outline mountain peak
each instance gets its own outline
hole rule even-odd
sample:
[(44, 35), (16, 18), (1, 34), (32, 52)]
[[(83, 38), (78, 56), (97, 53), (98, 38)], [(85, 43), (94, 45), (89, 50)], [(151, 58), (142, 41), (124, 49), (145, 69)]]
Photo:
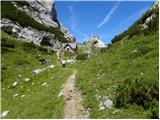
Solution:
[(100, 37), (94, 34), (92, 34), (90, 41), (92, 41), (95, 46), (99, 48), (103, 48), (106, 47), (105, 43), (99, 38)]

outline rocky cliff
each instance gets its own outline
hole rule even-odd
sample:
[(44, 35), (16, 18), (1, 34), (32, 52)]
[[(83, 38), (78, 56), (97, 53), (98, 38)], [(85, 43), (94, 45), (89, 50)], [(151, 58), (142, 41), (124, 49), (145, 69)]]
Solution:
[(61, 22), (60, 25), (60, 31), (64, 33), (64, 37), (66, 38), (68, 42), (75, 42), (77, 40), (75, 38), (68, 30)]
[(55, 5), (54, 1), (50, 0), (37, 0), (35, 1), (28, 0), (24, 1), (3, 1), (1, 2), (2, 10), (1, 25), (1, 29), (15, 37), (29, 42), (33, 42), (35, 44), (45, 46), (49, 46), (55, 49), (57, 49), (61, 48), (61, 43), (66, 42), (72, 41), (72, 38), (69, 36), (66, 37), (66, 32), (63, 31), (61, 27), (57, 18), (57, 13), (55, 9)]

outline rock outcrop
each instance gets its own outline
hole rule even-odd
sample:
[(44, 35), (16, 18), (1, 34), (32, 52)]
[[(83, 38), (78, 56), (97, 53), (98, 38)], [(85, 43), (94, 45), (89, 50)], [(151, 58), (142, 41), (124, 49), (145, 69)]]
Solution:
[(38, 31), (38, 30), (31, 27), (22, 27), (20, 24), (12, 22), (11, 20), (7, 19), (2, 19), (1, 22), (1, 28), (8, 33), (11, 34), (16, 37), (20, 39), (28, 42), (32, 42), (37, 45), (48, 46), (55, 48), (53, 49), (57, 49), (61, 48), (61, 45), (59, 41), (55, 39), (55, 35), (51, 33), (43, 31)]
[(75, 42), (75, 40), (76, 42), (75, 37), (73, 37), (73, 36), (68, 30), (61, 22), (60, 25), (60, 30), (64, 33), (64, 37), (70, 42)]
[[(16, 12), (14, 12), (14, 14), (9, 13), (10, 17), (9, 18), (7, 13), (7, 15), (2, 17), (1, 22), (1, 29), (13, 36), (18, 38), (19, 39), (29, 42), (33, 42), (35, 44), (39, 45), (52, 47), (54, 49), (60, 49), (62, 46), (61, 42), (69, 42), (74, 40), (74, 37), (69, 33), (67, 29), (64, 30), (64, 27), (60, 25), (60, 24), (57, 18), (57, 13), (55, 8), (55, 4), (53, 0), (37, 0), (35, 1), (31, 0), (27, 0), (25, 1), (4, 1), (2, 2), (2, 8), (3, 6), (2, 12), (4, 13), (7, 8), (6, 4), (9, 6), (9, 5), (14, 8)], [(23, 22), (23, 19), (21, 19), (21, 21), (13, 19), (11, 18), (18, 12), (22, 12), (20, 13), (25, 14), (25, 17), (23, 18), (28, 18), (32, 20), (35, 23), (32, 23), (33, 25), (25, 23), (25, 26)], [(5, 2), (7, 2), (4, 5), (3, 3)], [(20, 17), (22, 16), (17, 16)], [(40, 29), (43, 28), (45, 29)]]
[(18, 5), (18, 3), (19, 1), (12, 2), (16, 8), (22, 11), (28, 15), (29, 16), (30, 16), (36, 21), (44, 25), (49, 27), (50, 26), (54, 28), (60, 28), (59, 23), (57, 17), (57, 13), (54, 6), (54, 2), (51, 0), (35, 0), (37, 1), (31, 0), (27, 0), (28, 4), (27, 6), (27, 4), (22, 6), (20, 5)]
[(90, 40), (83, 42), (86, 44), (90, 46), (95, 46), (97, 48), (103, 48), (107, 47), (103, 41), (97, 36), (94, 34), (93, 34), (90, 39)]

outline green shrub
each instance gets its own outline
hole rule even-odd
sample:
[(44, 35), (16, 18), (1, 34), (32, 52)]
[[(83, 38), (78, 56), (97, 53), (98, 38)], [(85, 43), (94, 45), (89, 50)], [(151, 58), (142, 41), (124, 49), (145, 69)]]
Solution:
[[(153, 50), (153, 48), (146, 46), (142, 45), (144, 46), (141, 45), (141, 47), (129, 50), (130, 51), (124, 51), (124, 52), (121, 57), (123, 59), (133, 59), (144, 56), (146, 54)], [(153, 54), (152, 53), (152, 55), (153, 55)]]
[(141, 54), (142, 55), (144, 55), (153, 49), (147, 46), (143, 46), (139, 48), (139, 50)]
[(30, 64), (29, 61), (28, 61), (24, 59), (20, 59), (14, 62), (16, 63), (14, 64), (19, 65), (23, 65)]
[(157, 102), (152, 106), (154, 107), (150, 110), (151, 112), (151, 117), (149, 118), (154, 119), (159, 119), (159, 102), (158, 101), (154, 101)]
[(11, 48), (15, 48), (15, 42), (10, 40), (9, 42), (7, 39), (8, 38), (2, 38), (1, 41), (1, 46), (4, 47)]
[(28, 42), (24, 42), (22, 45), (23, 50), (28, 53), (30, 53), (34, 52), (35, 48), (36, 50), (36, 45), (35, 45), (32, 43)]
[(106, 48), (101, 48), (100, 51), (101, 53), (105, 53), (108, 49), (108, 47)]
[(3, 38), (2, 36), (1, 41), (1, 47), (2, 49), (1, 53), (3, 54), (7, 52), (13, 52), (14, 51), (13, 48), (15, 48), (15, 42), (12, 40), (8, 40), (8, 38)]
[(68, 57), (72, 57), (76, 54), (74, 53), (68, 52), (64, 52), (64, 56)]
[(138, 78), (134, 79), (127, 79), (120, 83), (119, 84), (116, 90), (115, 103), (116, 107), (128, 107), (126, 106), (136, 104), (140, 106), (141, 106), (145, 109), (148, 109), (154, 105), (152, 103), (155, 101), (152, 99), (156, 99), (157, 101), (157, 96), (154, 94), (157, 90), (156, 86), (158, 83), (158, 81), (156, 82), (153, 80), (148, 81), (143, 78), (139, 79)]
[(76, 56), (76, 60), (83, 60), (87, 59), (88, 55), (89, 54), (81, 53), (83, 54), (79, 54)]
[(42, 52), (46, 52), (44, 53), (48, 52), (48, 49), (40, 46), (37, 46), (38, 50)]

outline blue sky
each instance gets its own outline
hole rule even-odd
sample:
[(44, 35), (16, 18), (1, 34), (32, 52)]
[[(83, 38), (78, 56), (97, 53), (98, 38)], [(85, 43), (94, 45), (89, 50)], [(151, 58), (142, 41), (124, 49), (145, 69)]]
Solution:
[(151, 6), (154, 2), (155, 1), (56, 1), (55, 4), (59, 21), (63, 23), (67, 28), (74, 37), (75, 35), (77, 43), (81, 43), (90, 38), (92, 34), (93, 33), (99, 36), (104, 43), (110, 43), (113, 37), (118, 34), (122, 33), (125, 30), (130, 26), (146, 12)]

